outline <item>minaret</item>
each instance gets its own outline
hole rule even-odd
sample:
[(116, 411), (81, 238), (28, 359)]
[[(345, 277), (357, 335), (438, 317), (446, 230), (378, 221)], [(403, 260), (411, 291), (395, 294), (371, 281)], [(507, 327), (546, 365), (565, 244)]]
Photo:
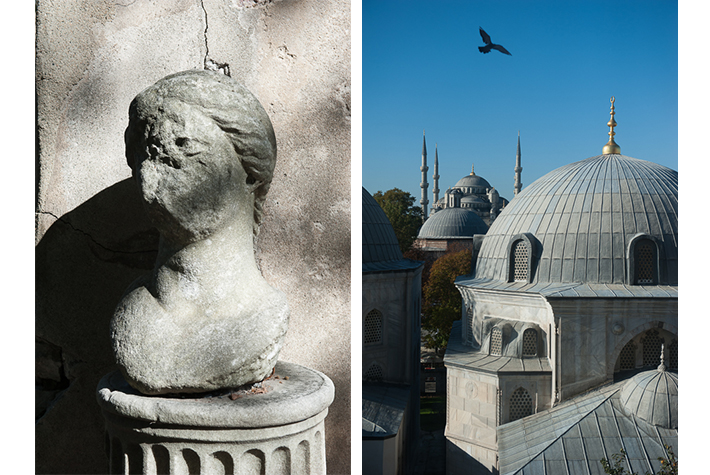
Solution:
[(420, 169), (422, 174), (422, 182), (420, 183), (421, 191), (422, 196), (420, 202), (422, 209), (422, 221), (424, 222), (427, 218), (427, 206), (429, 202), (427, 198), (427, 192), (428, 184), (426, 175), (428, 171), (427, 160), (427, 156), (425, 134), (424, 130), (423, 137), (422, 161), (422, 165)]
[(520, 192), (522, 188), (521, 175), (522, 170), (521, 161), (520, 136), (519, 130), (518, 132), (517, 150), (516, 159), (516, 165), (514, 170), (515, 172), (514, 191), (514, 195), (516, 195)]
[(611, 110), (610, 112), (611, 118), (607, 124), (611, 128), (608, 134), (610, 138), (607, 144), (603, 148), (603, 154), (620, 154), (620, 147), (615, 142), (613, 137), (615, 136), (614, 128), (617, 124), (614, 119), (615, 111), (614, 105), (615, 99), (614, 95), (610, 98), (611, 106)]
[(438, 144), (435, 144), (435, 159), (433, 180), (433, 201), (432, 206), (436, 206), (439, 199), (439, 183), (438, 181), (440, 177), (438, 170)]

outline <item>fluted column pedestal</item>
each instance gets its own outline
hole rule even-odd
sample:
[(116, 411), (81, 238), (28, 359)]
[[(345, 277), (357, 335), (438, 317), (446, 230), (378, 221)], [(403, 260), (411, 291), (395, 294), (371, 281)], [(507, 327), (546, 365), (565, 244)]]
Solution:
[(97, 395), (105, 420), (111, 474), (252, 474), (326, 474), (324, 420), (334, 396), (333, 382), (320, 372), (290, 363), (278, 362), (273, 375), (254, 391), (216, 397), (183, 397), (145, 396), (129, 386), (119, 371), (106, 375), (98, 385)]

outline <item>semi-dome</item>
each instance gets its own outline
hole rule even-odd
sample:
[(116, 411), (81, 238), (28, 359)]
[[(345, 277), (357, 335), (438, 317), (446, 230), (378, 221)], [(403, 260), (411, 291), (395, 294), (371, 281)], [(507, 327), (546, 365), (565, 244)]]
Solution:
[(637, 374), (624, 384), (620, 394), (620, 400), (626, 413), (634, 416), (654, 425), (669, 429), (678, 429), (678, 374), (660, 369), (642, 372)]
[(433, 239), (471, 237), (475, 234), (485, 234), (488, 229), (485, 223), (475, 212), (462, 208), (446, 208), (435, 213), (427, 219), (419, 231), (418, 238)]
[(379, 205), (364, 187), (362, 189), (362, 258), (363, 264), (387, 261), (400, 260), (403, 258), (397, 239), (391, 224), (386, 215)]
[(490, 206), (490, 204), (479, 197), (474, 195), (469, 195), (461, 198), (461, 206), (466, 207), (476, 207), (474, 208)]
[[(678, 173), (664, 166), (618, 154), (604, 154), (564, 166), (545, 175), (523, 190), (504, 209), (491, 226), (482, 244), (476, 267), (475, 279), (504, 281), (519, 280), (511, 277), (511, 258), (516, 241), (523, 239), (528, 247), (530, 271), (527, 282), (538, 282), (622, 284), (636, 283), (678, 285)], [(656, 274), (646, 279), (633, 282), (634, 268), (629, 262), (642, 262), (636, 254), (642, 243), (649, 245), (645, 258)]]

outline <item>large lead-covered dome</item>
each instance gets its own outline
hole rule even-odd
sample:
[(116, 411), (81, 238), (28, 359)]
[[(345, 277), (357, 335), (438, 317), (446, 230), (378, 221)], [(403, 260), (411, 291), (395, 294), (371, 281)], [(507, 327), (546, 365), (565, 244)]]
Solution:
[(438, 239), (451, 238), (471, 237), (476, 234), (485, 234), (488, 228), (484, 221), (474, 212), (470, 210), (462, 208), (446, 208), (431, 215), (419, 230), (418, 238)]
[[(676, 171), (654, 163), (618, 154), (604, 154), (564, 166), (547, 174), (523, 190), (501, 213), (491, 226), (482, 244), (476, 267), (475, 278), (502, 281), (520, 280), (513, 271), (516, 240), (526, 242), (530, 256), (522, 254), (521, 260), (528, 260), (530, 271), (527, 275), (527, 282), (593, 283), (618, 284), (640, 283), (678, 285), (678, 175)], [(635, 282), (630, 274), (648, 272), (643, 269), (635, 269), (631, 262), (648, 262), (656, 274)], [(646, 254), (636, 255), (644, 245)]]

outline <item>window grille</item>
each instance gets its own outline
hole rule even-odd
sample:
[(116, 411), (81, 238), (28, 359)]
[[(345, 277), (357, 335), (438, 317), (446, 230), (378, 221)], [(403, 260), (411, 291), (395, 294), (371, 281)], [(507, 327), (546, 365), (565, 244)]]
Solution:
[(472, 307), (467, 307), (466, 314), (466, 320), (465, 324), (466, 326), (465, 330), (466, 338), (467, 342), (472, 340), (473, 323), (473, 311)]
[(364, 328), (363, 332), (364, 338), (364, 344), (373, 344), (382, 343), (382, 335), (383, 317), (381, 312), (375, 309), (369, 312), (365, 317)]
[(668, 347), (669, 361), (669, 368), (677, 371), (678, 367), (678, 345), (677, 340), (673, 340)]
[(523, 240), (519, 240), (513, 244), (512, 254), (513, 258), (513, 281), (527, 281), (528, 277), (528, 261), (529, 255), (527, 243)]
[(649, 240), (643, 240), (636, 244), (635, 250), (636, 284), (654, 284), (655, 268), (654, 264), (655, 262), (654, 244)]
[(522, 345), (523, 343), (523, 356), (537, 356), (537, 330), (529, 328), (524, 331)]
[(650, 366), (657, 367), (660, 362), (662, 340), (657, 330), (652, 329), (647, 331), (642, 341), (643, 366)]
[(622, 349), (619, 357), (620, 361), (620, 370), (634, 369), (636, 365), (636, 345), (632, 340), (627, 343)]
[(509, 413), (509, 421), (511, 422), (522, 418), (532, 414), (532, 399), (528, 391), (521, 387), (513, 392), (510, 398)]
[(495, 327), (491, 330), (490, 337), (490, 355), (502, 355), (502, 331), (499, 327)]
[(383, 378), (383, 370), (381, 366), (377, 363), (373, 363), (368, 369), (365, 374), (364, 377), (365, 380), (377, 381), (381, 381)]

